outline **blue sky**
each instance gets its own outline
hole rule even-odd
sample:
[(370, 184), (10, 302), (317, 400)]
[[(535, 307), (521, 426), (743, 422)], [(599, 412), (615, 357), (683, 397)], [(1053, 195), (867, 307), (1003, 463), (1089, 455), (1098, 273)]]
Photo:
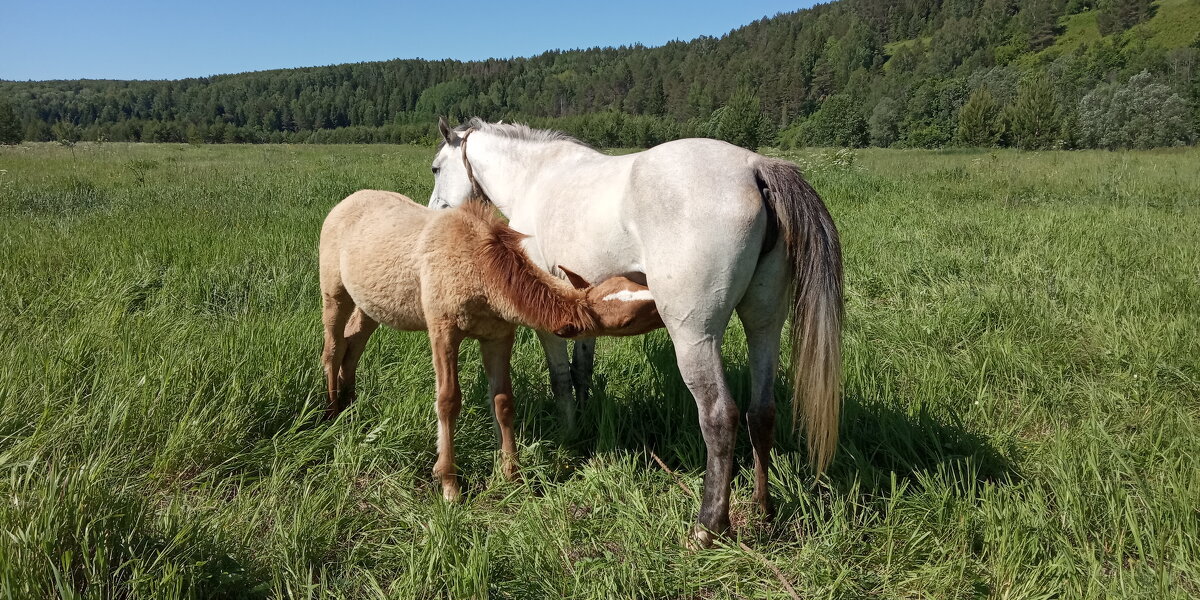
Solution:
[(812, 0), (702, 0), (661, 2), (621, 0), (594, 2), (549, 1), (489, 2), (466, 0), (443, 2), (268, 2), (215, 0), (204, 2), (173, 0), (146, 1), (4, 0), (0, 20), (0, 79), (168, 79), (257, 70), (403, 58), (453, 58), (465, 60), (493, 57), (529, 56), (546, 50), (639, 43), (655, 47), (673, 39), (688, 40), (700, 35), (718, 36), (756, 19), (813, 5)]

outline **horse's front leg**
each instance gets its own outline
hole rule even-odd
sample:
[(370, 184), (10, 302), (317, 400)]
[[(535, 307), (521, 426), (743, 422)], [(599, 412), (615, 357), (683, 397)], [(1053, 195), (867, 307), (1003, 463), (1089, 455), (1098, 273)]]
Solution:
[(493, 340), (481, 340), (480, 345), (483, 364), (489, 383), (489, 392), (492, 398), (492, 408), (499, 433), (501, 456), (501, 466), (503, 474), (510, 481), (518, 478), (518, 462), (513, 429), (514, 413), (511, 376), (511, 357), (514, 340), (512, 332), (507, 337)]
[(556, 401), (563, 436), (568, 438), (574, 435), (575, 429), (575, 404), (572, 375), (566, 340), (544, 331), (536, 331), (545, 353), (550, 375), (551, 389)]
[(587, 406), (590, 395), (590, 389), (594, 368), (596, 339), (592, 338), (576, 339), (573, 348), (573, 358), (571, 366), (571, 373), (575, 394), (575, 399), (579, 406)]
[(461, 497), (455, 465), (453, 440), (454, 428), (461, 409), (461, 391), (458, 378), (458, 356), (463, 334), (451, 325), (431, 323), (429, 333), (436, 379), (436, 409), (438, 421), (437, 440), (437, 450), (438, 456), (433, 471), (434, 476), (440, 480), (442, 486), (444, 499), (456, 503)]

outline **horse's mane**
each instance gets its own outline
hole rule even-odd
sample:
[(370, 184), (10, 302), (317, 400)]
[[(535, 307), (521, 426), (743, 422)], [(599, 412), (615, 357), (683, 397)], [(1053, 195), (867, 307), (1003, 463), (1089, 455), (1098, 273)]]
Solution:
[[(567, 142), (587, 148), (593, 147), (568, 134), (557, 130), (532, 128), (522, 123), (491, 123), (484, 121), (478, 117), (472, 117), (468, 122), (456, 127), (455, 131), (461, 133), (470, 129), (495, 134), (506, 138), (534, 142)], [(445, 143), (443, 139), (438, 145), (439, 150)]]
[(514, 230), (498, 217), (491, 207), (479, 202), (467, 202), (459, 208), (467, 217), (481, 221), (487, 228), (478, 259), (485, 289), (494, 290), (510, 303), (511, 307), (526, 324), (542, 330), (554, 331), (568, 324), (584, 329), (593, 329), (597, 326), (594, 314), (587, 309), (582, 294), (533, 264), (523, 250), (521, 240), (527, 236)]

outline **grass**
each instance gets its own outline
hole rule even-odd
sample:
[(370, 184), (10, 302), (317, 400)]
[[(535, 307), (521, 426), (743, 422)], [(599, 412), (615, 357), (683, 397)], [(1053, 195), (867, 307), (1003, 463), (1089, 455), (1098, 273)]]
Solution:
[[(1133, 27), (1123, 35), (1125, 40), (1144, 39), (1150, 44), (1165, 48), (1185, 48), (1200, 39), (1200, 0), (1159, 0), (1154, 3), (1155, 13), (1150, 19)], [(1051, 46), (1040, 52), (1036, 56), (1050, 59), (1068, 53), (1085, 44), (1093, 44), (1103, 39), (1098, 24), (1099, 10), (1089, 10), (1060, 18), (1063, 32)]]
[[(360, 402), (336, 423), (321, 423), (319, 303), (315, 264), (316, 235), (326, 210), (352, 190), (373, 186), (428, 197), (430, 149), (415, 147), (28, 145), (0, 148), (0, 311), (0, 595), (7, 598), (338, 597), (787, 598), (765, 557), (807, 598), (1185, 598), (1200, 595), (1200, 342), (1200, 218), (1196, 148), (1130, 153), (868, 150), (830, 162), (824, 153), (797, 153), (840, 224), (847, 268), (844, 419), (840, 451), (826, 480), (814, 481), (785, 422), (772, 482), (781, 517), (770, 527), (749, 516), (749, 450), (742, 434), (733, 507), (738, 544), (695, 553), (681, 545), (699, 504), (649, 457), (658, 454), (692, 492), (700, 489), (704, 456), (694, 407), (679, 378), (664, 334), (600, 343), (594, 396), (581, 421), (584, 438), (561, 446), (540, 348), (528, 331), (520, 336), (514, 367), (524, 484), (507, 483), (494, 472), (495, 444), (475, 347), (464, 350), (467, 400), (457, 438), (467, 500), (457, 507), (442, 503), (431, 474), (435, 436), (429, 349), (423, 335), (380, 332), (363, 360)], [(735, 321), (726, 340), (730, 381), (746, 397), (744, 340)]]
[(1053, 44), (1042, 51), (1038, 54), (1053, 58), (1073, 51), (1080, 46), (1094, 44), (1102, 38), (1098, 24), (1099, 10), (1088, 10), (1083, 12), (1064, 16), (1059, 21), (1062, 31)]
[(1158, 0), (1155, 4), (1157, 13), (1146, 22), (1131, 28), (1130, 35), (1137, 37), (1145, 37), (1149, 43), (1167, 48), (1186, 47), (1200, 40), (1200, 0)]

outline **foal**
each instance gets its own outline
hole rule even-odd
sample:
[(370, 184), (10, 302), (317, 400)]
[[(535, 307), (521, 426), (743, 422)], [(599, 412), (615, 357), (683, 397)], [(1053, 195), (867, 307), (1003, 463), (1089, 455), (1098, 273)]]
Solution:
[(594, 286), (560, 266), (571, 281), (570, 285), (532, 264), (520, 246), (523, 235), (511, 229), (481, 203), (469, 203), (452, 210), (431, 210), (398, 193), (361, 189), (330, 210), (321, 232), (319, 257), (325, 339), (323, 357), (328, 393), (328, 418), (334, 418), (353, 400), (356, 368), (371, 334), (382, 323), (399, 330), (428, 330), (436, 375), (438, 431), (438, 458), (433, 472), (441, 481), (444, 499), (455, 501), (460, 497), (454, 462), (453, 429), (462, 404), (458, 376), (458, 351), (463, 338), (478, 338), (500, 435), (503, 474), (511, 480), (517, 473), (510, 366), (516, 323), (565, 337), (639, 334), (663, 326), (648, 289), (623, 277), (614, 277)]

